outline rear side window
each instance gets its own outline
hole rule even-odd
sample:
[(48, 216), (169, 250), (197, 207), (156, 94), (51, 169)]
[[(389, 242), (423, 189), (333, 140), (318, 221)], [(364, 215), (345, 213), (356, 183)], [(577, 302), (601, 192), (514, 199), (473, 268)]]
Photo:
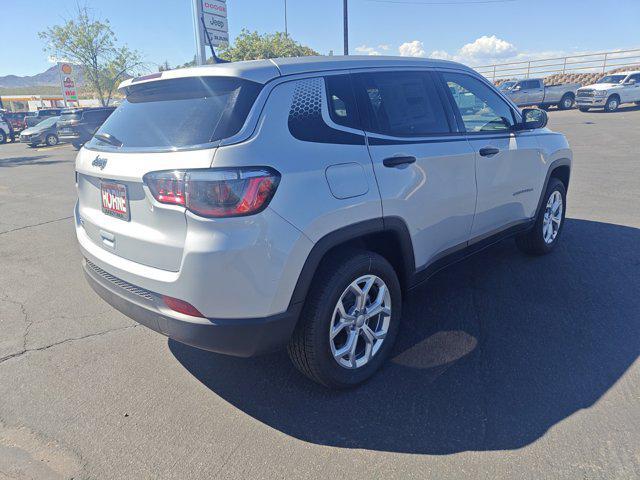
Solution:
[(499, 95), (483, 82), (469, 75), (444, 72), (442, 76), (448, 87), (465, 128), (467, 132), (500, 132), (510, 130), (514, 123), (513, 113), (510, 107)]
[(406, 137), (450, 133), (450, 129), (444, 108), (441, 102), (435, 85), (430, 75), (426, 72), (419, 72), (402, 71), (396, 72), (367, 73), (354, 75), (355, 81), (355, 86), (360, 107), (367, 120), (366, 130), (392, 136)]
[(337, 75), (325, 77), (329, 108), (329, 112), (332, 120), (337, 124), (353, 128), (360, 128), (360, 123), (358, 119), (358, 111), (349, 75)]
[[(109, 134), (122, 143), (122, 148), (144, 149), (148, 148), (169, 150), (207, 144), (233, 135), (240, 130), (261, 88), (260, 84), (242, 79), (227, 77), (190, 77), (158, 81), (128, 86), (126, 99), (108, 118), (97, 133)], [(94, 137), (87, 146), (94, 148), (102, 148), (110, 146)]]

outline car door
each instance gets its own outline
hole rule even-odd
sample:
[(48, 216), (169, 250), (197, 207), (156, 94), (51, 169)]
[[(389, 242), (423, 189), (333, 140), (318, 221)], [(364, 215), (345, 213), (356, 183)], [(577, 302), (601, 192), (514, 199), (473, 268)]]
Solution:
[(480, 239), (514, 225), (526, 222), (534, 216), (540, 193), (540, 188), (545, 172), (544, 160), (540, 152), (535, 131), (517, 131), (514, 126), (520, 115), (484, 80), (471, 74), (464, 73), (442, 72), (440, 77), (446, 86), (464, 90), (477, 98), (479, 107), (472, 112), (460, 109), (453, 97), (449, 97), (460, 129), (465, 131), (466, 135), (476, 154), (476, 174), (478, 195), (476, 211), (471, 232), (472, 241)]
[[(416, 268), (425, 267), (445, 254), (466, 246), (474, 215), (476, 199), (475, 170), (475, 154), (469, 142), (456, 131), (456, 124), (441, 86), (434, 79), (432, 73), (424, 70), (394, 70), (353, 74), (356, 96), (381, 197), (384, 218), (398, 217), (404, 220), (409, 230), (414, 250)], [(464, 95), (458, 99), (470, 109), (474, 107)]]
[(544, 83), (540, 80), (527, 80), (527, 104), (532, 105), (536, 105), (544, 102)]
[(628, 76), (630, 77), (626, 79), (627, 83), (630, 80), (635, 80), (635, 83), (631, 85), (629, 84), (625, 85), (623, 90), (624, 94), (624, 98), (621, 99), (622, 102), (636, 102), (640, 101), (640, 73)]
[(509, 92), (509, 96), (514, 103), (518, 105), (524, 105), (528, 103), (527, 97), (528, 95), (525, 87), (527, 82), (523, 81), (519, 81), (514, 85), (513, 89)]

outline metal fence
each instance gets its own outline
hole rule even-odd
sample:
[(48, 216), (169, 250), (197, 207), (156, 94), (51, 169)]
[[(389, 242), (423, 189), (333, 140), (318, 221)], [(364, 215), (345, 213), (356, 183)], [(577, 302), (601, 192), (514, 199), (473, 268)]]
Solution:
[(562, 57), (479, 66), (474, 68), (480, 73), (493, 81), (504, 79), (515, 79), (535, 77), (544, 77), (556, 74), (583, 73), (604, 73), (613, 69), (640, 64), (640, 49), (614, 51), (577, 55)]

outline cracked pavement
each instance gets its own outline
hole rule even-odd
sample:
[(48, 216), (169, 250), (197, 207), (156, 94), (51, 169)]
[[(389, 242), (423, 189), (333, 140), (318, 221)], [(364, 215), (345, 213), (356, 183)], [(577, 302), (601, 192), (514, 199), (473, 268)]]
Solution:
[(640, 177), (633, 147), (639, 141), (640, 109), (632, 108), (611, 114), (550, 111), (550, 127), (568, 134), (576, 157), (569, 197), (568, 221), (561, 247), (549, 257), (533, 258), (521, 255), (509, 241), (440, 273), (406, 300), (402, 330), (392, 360), (372, 381), (352, 392), (328, 392), (306, 381), (291, 367), (284, 353), (246, 360), (225, 357), (182, 346), (136, 324), (102, 302), (84, 282), (71, 217), (74, 200), (73, 150), (68, 146), (35, 152), (19, 144), (0, 145), (0, 479), (221, 478), (342, 478), (347, 477), (417, 479), (615, 479), (640, 477), (640, 295)]

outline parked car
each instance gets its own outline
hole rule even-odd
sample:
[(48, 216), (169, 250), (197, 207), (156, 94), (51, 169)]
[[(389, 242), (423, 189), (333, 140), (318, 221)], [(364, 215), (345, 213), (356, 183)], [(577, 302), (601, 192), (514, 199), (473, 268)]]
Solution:
[(48, 108), (30, 112), (28, 112), (24, 118), (24, 128), (28, 128), (36, 125), (42, 121), (48, 118), (55, 116), (60, 116), (62, 109), (58, 108)]
[(0, 112), (0, 144), (5, 144), (8, 140), (12, 140), (15, 138), (13, 129), (9, 120), (5, 116), (5, 112)]
[(111, 114), (115, 109), (115, 107), (104, 107), (100, 108), (76, 109), (64, 111), (58, 124), (58, 134), (61, 140), (71, 142), (76, 149), (78, 149), (91, 138), (98, 129)]
[(20, 135), (20, 142), (29, 144), (31, 147), (35, 147), (41, 144), (45, 144), (48, 146), (52, 146), (59, 143), (59, 139), (57, 133), (57, 123), (60, 118), (59, 116), (55, 117), (50, 117), (34, 126), (23, 130)]
[(9, 121), (15, 133), (17, 134), (22, 131), (25, 127), (24, 126), (24, 118), (27, 112), (5, 112), (4, 115), (5, 119)]
[(545, 86), (543, 79), (527, 79), (516, 82), (511, 88), (503, 91), (517, 106), (538, 106), (542, 108), (547, 108), (551, 106), (557, 106), (560, 110), (571, 109), (575, 105), (576, 91), (582, 85), (579, 83), (570, 83), (550, 85)]
[[(114, 307), (144, 325), (178, 341), (211, 351), (246, 357), (286, 347), (295, 366), (312, 380), (333, 388), (351, 387), (369, 378), (389, 356), (399, 328), (403, 302), (407, 292), (445, 266), (506, 237), (515, 235), (519, 247), (528, 254), (548, 254), (560, 242), (573, 155), (564, 136), (546, 129), (547, 115), (542, 109), (519, 109), (476, 71), (454, 62), (402, 57), (306, 57), (230, 63), (158, 73), (123, 82), (120, 87), (127, 99), (79, 152), (76, 162), (78, 200), (73, 214), (86, 277), (94, 290)], [(474, 96), (476, 108), (462, 112), (450, 88)]]
[(603, 108), (605, 111), (610, 112), (617, 110), (620, 105), (626, 103), (634, 103), (640, 106), (640, 71), (629, 71), (604, 76), (594, 84), (579, 88), (577, 94), (577, 105), (580, 111), (585, 112), (592, 108)]

